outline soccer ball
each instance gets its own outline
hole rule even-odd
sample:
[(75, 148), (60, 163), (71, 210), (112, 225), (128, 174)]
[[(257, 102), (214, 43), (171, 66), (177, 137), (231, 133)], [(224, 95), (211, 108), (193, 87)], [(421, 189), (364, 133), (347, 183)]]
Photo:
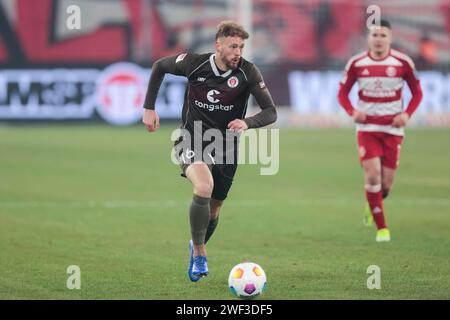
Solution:
[(250, 262), (246, 262), (244, 263), (240, 263), (233, 267), (229, 275), (228, 283), (231, 291), (234, 295), (242, 299), (250, 299), (254, 298), (258, 296), (265, 291), (266, 287), (266, 275), (263, 269), (258, 264)]

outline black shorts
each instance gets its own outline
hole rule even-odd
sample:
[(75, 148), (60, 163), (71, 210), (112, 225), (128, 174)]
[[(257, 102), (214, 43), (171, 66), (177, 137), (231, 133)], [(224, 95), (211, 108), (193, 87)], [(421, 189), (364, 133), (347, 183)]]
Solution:
[[(212, 198), (219, 200), (225, 200), (232, 185), (233, 181), (237, 168), (238, 164), (207, 164), (211, 172), (213, 179), (214, 185), (212, 193)], [(182, 170), (181, 176), (186, 177), (186, 170), (190, 164), (179, 163)]]
[(196, 153), (182, 146), (183, 138), (182, 136), (174, 143), (175, 152), (175, 156), (179, 163), (182, 171), (181, 176), (186, 177), (186, 169), (193, 163), (197, 161), (204, 162), (209, 168), (213, 178), (214, 185), (212, 193), (212, 198), (219, 200), (225, 200), (231, 187), (237, 168), (237, 154), (234, 147), (229, 150), (225, 150), (221, 155), (223, 157), (228, 152), (232, 152), (236, 161), (232, 163), (226, 163), (222, 158), (222, 163), (215, 163), (214, 159), (221, 157), (215, 154), (213, 158), (209, 153), (204, 160), (202, 153), (204, 150), (205, 145), (202, 146), (201, 151)]

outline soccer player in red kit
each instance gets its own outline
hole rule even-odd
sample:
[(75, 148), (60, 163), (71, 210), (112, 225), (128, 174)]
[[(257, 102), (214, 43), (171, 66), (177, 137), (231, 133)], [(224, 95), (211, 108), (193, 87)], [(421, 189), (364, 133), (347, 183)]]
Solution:
[[(422, 99), (422, 92), (419, 81), (416, 77), (414, 63), (408, 56), (395, 50), (391, 49), (392, 38), (391, 25), (387, 20), (381, 20), (379, 26), (371, 26), (368, 35), (368, 42), (369, 50), (354, 56), (348, 62), (345, 69), (345, 74), (341, 82), (338, 97), (340, 104), (353, 119), (356, 124), (359, 150), (359, 158), (365, 174), (365, 190), (369, 210), (366, 214), (366, 224), (370, 225), (373, 217), (377, 228), (376, 241), (390, 241), (390, 233), (386, 223), (383, 207), (383, 201), (388, 195), (393, 183), (395, 171), (398, 167), (400, 150), (404, 134), (404, 129)], [(402, 91), (404, 81), (406, 81), (412, 93), (412, 97), (405, 110), (403, 104)], [(354, 107), (348, 97), (350, 91), (355, 82), (358, 82), (359, 90), (359, 98), (356, 106)]]

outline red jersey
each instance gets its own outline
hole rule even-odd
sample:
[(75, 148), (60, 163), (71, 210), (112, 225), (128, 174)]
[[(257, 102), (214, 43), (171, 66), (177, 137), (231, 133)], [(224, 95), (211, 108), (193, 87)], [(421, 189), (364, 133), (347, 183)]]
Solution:
[[(357, 131), (384, 132), (391, 134), (404, 136), (404, 128), (396, 128), (391, 125), (393, 118), (398, 114), (404, 112), (408, 113), (410, 117), (417, 108), (422, 98), (422, 92), (419, 81), (415, 74), (415, 69), (413, 61), (406, 55), (390, 48), (388, 55), (382, 59), (376, 59), (370, 55), (370, 52), (361, 53), (352, 57), (348, 62), (345, 69), (345, 74), (341, 82), (338, 97), (340, 103), (349, 115), (352, 115), (354, 109), (348, 97), (349, 91), (357, 80), (359, 88), (358, 94), (359, 98), (356, 108), (367, 115), (366, 122), (362, 124), (357, 123)], [(406, 81), (412, 93), (412, 98), (405, 111), (404, 109), (402, 93), (404, 81)]]

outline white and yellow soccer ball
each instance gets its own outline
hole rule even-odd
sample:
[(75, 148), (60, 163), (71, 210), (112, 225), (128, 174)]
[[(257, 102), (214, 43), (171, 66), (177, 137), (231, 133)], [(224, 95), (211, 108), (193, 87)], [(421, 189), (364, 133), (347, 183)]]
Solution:
[(233, 267), (229, 275), (228, 283), (231, 291), (234, 295), (242, 299), (250, 299), (254, 298), (258, 296), (266, 290), (267, 284), (266, 274), (260, 265), (252, 262), (247, 262), (241, 263)]

